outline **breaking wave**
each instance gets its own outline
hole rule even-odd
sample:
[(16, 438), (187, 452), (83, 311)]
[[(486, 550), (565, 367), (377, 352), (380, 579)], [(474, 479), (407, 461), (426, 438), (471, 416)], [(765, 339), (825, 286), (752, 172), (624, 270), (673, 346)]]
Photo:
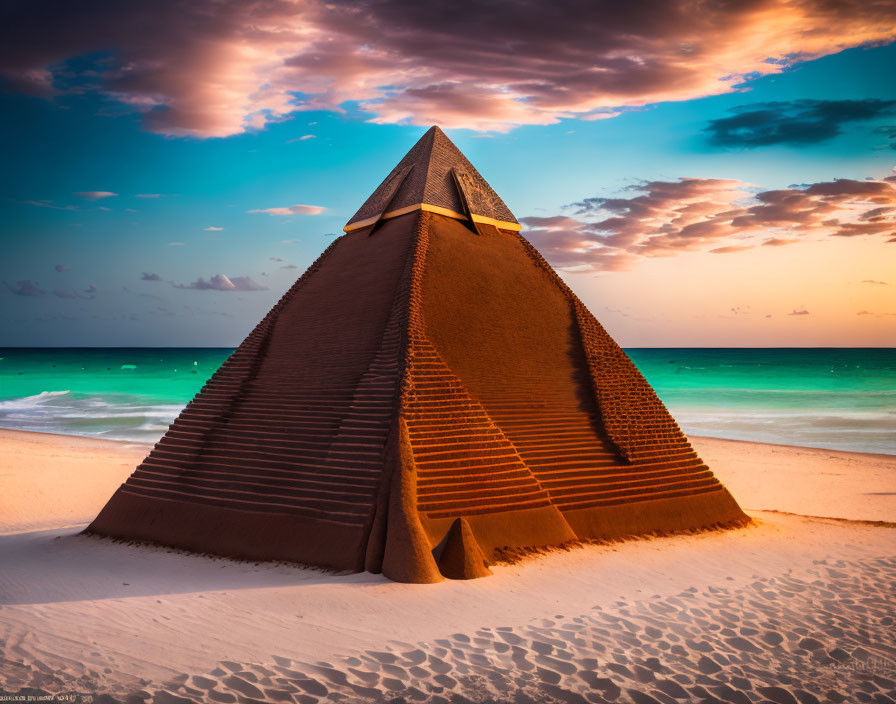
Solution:
[(756, 409), (726, 410), (707, 408), (672, 408), (672, 412), (682, 429), (688, 435), (712, 437), (849, 451), (896, 454), (896, 408), (867, 411), (850, 411), (830, 409), (796, 409), (773, 411)]
[(34, 395), (0, 401), (0, 427), (12, 429), (85, 436), (109, 439), (145, 442), (154, 442), (158, 440), (182, 409), (183, 405), (156, 403), (140, 396), (128, 394), (108, 394), (104, 395), (76, 394), (68, 390), (43, 391)]

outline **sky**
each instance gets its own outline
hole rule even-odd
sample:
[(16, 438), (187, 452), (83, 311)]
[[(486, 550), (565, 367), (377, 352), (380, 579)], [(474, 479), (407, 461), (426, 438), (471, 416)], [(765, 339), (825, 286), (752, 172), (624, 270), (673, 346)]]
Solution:
[(429, 125), (439, 124), (502, 197), (533, 242), (619, 343), (626, 347), (896, 346), (896, 1), (756, 0), (748, 2), (502, 2), (450, 3), (159, 0), (153, 3), (6, 1), (0, 11), (0, 346), (236, 346), (329, 242)]

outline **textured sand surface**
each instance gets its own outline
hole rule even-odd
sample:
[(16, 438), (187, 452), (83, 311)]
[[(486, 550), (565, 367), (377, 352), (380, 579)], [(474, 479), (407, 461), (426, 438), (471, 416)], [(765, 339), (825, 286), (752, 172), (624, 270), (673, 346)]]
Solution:
[[(79, 536), (74, 524), (84, 524), (145, 451), (145, 447), (29, 433), (1, 432), (0, 461), (0, 692), (104, 692), (121, 701), (132, 693), (148, 701), (334, 701), (481, 701), (754, 702), (896, 701), (896, 644), (893, 615), (896, 610), (896, 530), (861, 523), (751, 510), (756, 526), (732, 531), (595, 546), (544, 555), (516, 565), (497, 565), (491, 579), (404, 586), (367, 573), (342, 576), (285, 565), (241, 563)], [(840, 490), (835, 513), (841, 518), (896, 521), (892, 498), (879, 496), (896, 490), (896, 458), (703, 439), (694, 443), (746, 508), (822, 515), (832, 492)], [(768, 481), (757, 487), (756, 471), (767, 473)]]
[(723, 481), (745, 509), (779, 510), (806, 515), (862, 520), (880, 520), (896, 522), (896, 457), (889, 455), (844, 452), (710, 438), (691, 438), (692, 444), (708, 465), (719, 473)]
[(0, 430), (0, 534), (73, 526), (80, 528), (90, 522), (105, 502), (103, 492), (110, 496), (143, 459), (150, 448), (144, 444), (98, 440), (79, 437), (7, 430)]

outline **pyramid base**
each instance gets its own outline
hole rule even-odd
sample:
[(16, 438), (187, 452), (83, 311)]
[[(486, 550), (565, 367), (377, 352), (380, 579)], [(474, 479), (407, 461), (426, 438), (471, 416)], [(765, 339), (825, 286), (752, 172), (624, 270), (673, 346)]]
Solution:
[(364, 549), (366, 534), (362, 527), (312, 519), (290, 514), (244, 511), (207, 504), (144, 497), (120, 489), (84, 532), (114, 538), (139, 541), (235, 559), (288, 561), (337, 570), (357, 572), (364, 569)]
[[(497, 548), (523, 548), (539, 546), (557, 546), (575, 540), (576, 536), (570, 526), (556, 507), (549, 506), (540, 508), (520, 510), (465, 516), (464, 519), (468, 524), (485, 558), (491, 560)], [(433, 549), (442, 543), (457, 518), (451, 518), (430, 519), (421, 514), (421, 523)]]
[(680, 497), (658, 499), (592, 508), (564, 511), (563, 515), (580, 540), (609, 540), (648, 535), (659, 535), (745, 525), (751, 521), (727, 490), (723, 488), (711, 492)]

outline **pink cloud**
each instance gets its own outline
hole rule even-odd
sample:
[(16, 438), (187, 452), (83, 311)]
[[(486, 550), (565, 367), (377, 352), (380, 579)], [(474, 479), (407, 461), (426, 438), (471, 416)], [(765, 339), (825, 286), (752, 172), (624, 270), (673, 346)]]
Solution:
[(810, 237), (834, 236), (843, 237), (889, 235), (896, 230), (896, 185), (884, 179), (853, 180), (842, 179), (756, 193), (749, 183), (723, 179), (681, 178), (675, 181), (652, 181), (628, 188), (636, 195), (589, 198), (569, 206), (576, 216), (560, 215), (522, 218), (524, 234), (538, 246), (552, 264), (568, 271), (596, 271), (625, 269), (642, 257), (674, 256), (687, 251), (706, 251), (716, 254), (738, 253), (758, 246), (780, 247)]
[[(259, 128), (299, 110), (342, 110), (346, 101), (354, 101), (376, 122), (427, 124), (501, 131), (517, 125), (555, 123), (563, 118), (602, 119), (629, 108), (730, 92), (750, 77), (780, 72), (793, 64), (863, 45), (893, 41), (896, 7), (889, 3), (764, 0), (748, 3), (706, 2), (696, 13), (690, 0), (650, 0), (636, 12), (620, 3), (581, 4), (570, 0), (542, 4), (512, 0), (496, 10), (491, 4), (407, 3), (391, 0), (351, 3), (301, 2), (214, 3), (210, 0), (159, 0), (150, 14), (129, 3), (90, 8), (73, 3), (18, 3), (4, 19), (16, 29), (4, 46), (3, 76), (14, 89), (45, 95), (61, 91), (95, 92), (143, 114), (147, 129), (167, 135), (221, 137)], [(71, 59), (109, 52), (101, 61), (74, 63)]]
[(187, 285), (179, 284), (175, 285), (176, 288), (223, 291), (250, 291), (267, 290), (267, 288), (256, 283), (249, 276), (241, 277), (229, 277), (223, 274), (216, 274), (207, 281), (201, 276), (195, 281)]
[(305, 205), (300, 204), (286, 207), (278, 207), (263, 209), (253, 209), (246, 212), (256, 214), (267, 214), (277, 216), (302, 215), (317, 215), (323, 212), (326, 208), (321, 206)]
[(98, 200), (118, 196), (118, 194), (110, 191), (86, 191), (82, 192), (76, 192), (74, 195), (90, 200)]
[(709, 250), (709, 253), (720, 254), (740, 252), (747, 250), (752, 248), (748, 246), (725, 246)]

